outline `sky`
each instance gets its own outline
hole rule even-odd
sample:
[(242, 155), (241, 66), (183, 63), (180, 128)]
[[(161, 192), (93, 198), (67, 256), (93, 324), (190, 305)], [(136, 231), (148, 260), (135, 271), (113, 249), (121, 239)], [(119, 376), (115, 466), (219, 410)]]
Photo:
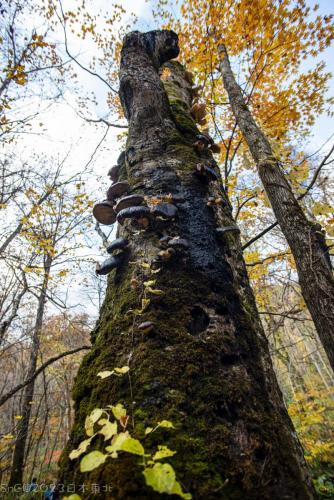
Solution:
[[(310, 140), (309, 150), (318, 149), (331, 134), (334, 133), (334, 119), (324, 114), (319, 116), (313, 128), (313, 136)], [(320, 0), (316, 1), (312, 0), (307, 0), (306, 2), (311, 8), (316, 4), (320, 5), (317, 14), (326, 15), (334, 14), (334, 0)], [(328, 71), (334, 75), (334, 47), (332, 44), (320, 55), (319, 60), (325, 60)], [(328, 91), (327, 96), (334, 96), (334, 78), (332, 77)], [(306, 62), (304, 66), (306, 70), (310, 68), (312, 63)]]
[[(31, 148), (38, 148), (57, 155), (72, 148), (72, 153), (69, 157), (68, 163), (73, 165), (75, 169), (81, 165), (85, 165), (105, 131), (103, 127), (97, 127), (93, 124), (90, 128), (78, 118), (74, 110), (75, 106), (75, 98), (69, 90), (64, 96), (65, 101), (62, 105), (58, 105), (49, 112), (44, 113), (42, 117), (47, 125), (47, 134), (37, 137), (33, 142), (28, 138), (23, 143), (25, 151), (29, 152)], [(98, 182), (104, 182), (102, 178), (109, 166), (115, 162), (120, 152), (120, 148), (116, 138), (118, 130), (110, 130), (102, 148), (99, 149), (95, 165)], [(84, 88), (94, 91), (98, 98), (98, 105), (92, 118), (105, 117), (108, 111), (106, 105), (106, 87), (96, 78), (77, 68), (81, 83)], [(134, 12), (138, 18), (136, 28), (145, 31), (153, 28), (155, 23), (152, 18), (150, 4), (144, 0), (121, 0), (123, 5), (129, 13)], [(308, 149), (311, 151), (319, 148), (323, 143), (334, 131), (334, 125), (333, 120), (324, 114), (317, 119), (312, 135), (309, 139)], [(87, 41), (83, 43), (72, 37), (69, 42), (72, 53), (76, 54), (81, 62), (88, 62), (93, 53), (89, 48)], [(328, 70), (334, 74), (334, 47), (332, 46), (319, 56), (319, 60), (325, 59)], [(334, 13), (334, 0), (318, 0), (319, 6), (318, 13), (323, 14)], [(94, 0), (93, 5), (96, 10), (106, 11), (111, 3), (107, 0)], [(334, 79), (332, 78), (328, 95), (334, 95)], [(314, 61), (304, 63), (305, 70), (309, 70)], [(316, 2), (312, 0), (306, 0), (312, 8)], [(65, 4), (70, 6), (77, 3), (73, 0)]]
[[(105, 132), (105, 126), (89, 125), (76, 115), (75, 110), (77, 106), (75, 97), (70, 88), (65, 92), (63, 101), (55, 105), (49, 110), (43, 111), (37, 120), (44, 123), (45, 132), (41, 135), (39, 126), (36, 122), (36, 135), (26, 136), (22, 139), (18, 150), (23, 158), (31, 158), (36, 151), (41, 151), (61, 161), (64, 156), (68, 154), (66, 167), (69, 171), (76, 172), (83, 169), (94, 152)], [(122, 150), (122, 145), (117, 140), (118, 129), (109, 129), (107, 137), (94, 156), (92, 163), (93, 173), (90, 179), (89, 193), (94, 200), (104, 199), (108, 184), (107, 171), (116, 161)], [(90, 117), (96, 119), (101, 117), (105, 118), (108, 112), (106, 104), (106, 86), (96, 78), (77, 68), (81, 84), (84, 89), (96, 92), (98, 105)], [(122, 4), (129, 13), (134, 12), (138, 18), (136, 28), (143, 31), (152, 29), (156, 27), (152, 18), (150, 4), (144, 0), (122, 0)], [(313, 128), (313, 133), (308, 142), (307, 149), (310, 153), (316, 151), (334, 131), (333, 119), (322, 114), (317, 120)], [(84, 65), (93, 55), (92, 48), (88, 43), (79, 42), (77, 38), (70, 36), (69, 41), (70, 49)], [(93, 258), (99, 261), (104, 259), (100, 240), (91, 232), (86, 239), (87, 246), (82, 249), (82, 256), (90, 253)], [(71, 286), (69, 299), (72, 304), (81, 304), (86, 310), (85, 288), (84, 290), (79, 277)], [(320, 55), (325, 60), (329, 71), (334, 74), (334, 50), (333, 45)], [(319, 8), (318, 14), (327, 14), (334, 13), (334, 0), (318, 0)], [(95, 12), (107, 10), (111, 3), (107, 0), (92, 0)], [(76, 0), (70, 0), (65, 3), (67, 8), (75, 7)], [(334, 82), (333, 77), (328, 94), (334, 96)], [(40, 104), (37, 98), (29, 104), (37, 108)], [(311, 67), (311, 63), (306, 62), (304, 66), (305, 71)], [(306, 0), (312, 8), (316, 2), (312, 0)], [(36, 20), (31, 18), (30, 23), (36, 24)], [(91, 309), (92, 314), (94, 306), (87, 306)], [(59, 32), (59, 40), (63, 34)]]

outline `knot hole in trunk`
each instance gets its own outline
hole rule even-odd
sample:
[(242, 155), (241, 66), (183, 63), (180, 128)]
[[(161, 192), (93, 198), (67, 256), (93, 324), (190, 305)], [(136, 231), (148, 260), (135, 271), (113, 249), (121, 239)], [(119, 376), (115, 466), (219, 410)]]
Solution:
[(197, 335), (206, 330), (210, 322), (210, 319), (208, 315), (200, 306), (196, 305), (192, 309), (190, 313), (191, 315), (191, 320), (188, 326), (189, 333), (192, 335)]

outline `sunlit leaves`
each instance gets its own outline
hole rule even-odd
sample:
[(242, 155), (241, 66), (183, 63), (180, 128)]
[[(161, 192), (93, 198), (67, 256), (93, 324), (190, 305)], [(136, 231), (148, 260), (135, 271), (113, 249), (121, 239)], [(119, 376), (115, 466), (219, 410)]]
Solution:
[(127, 430), (126, 432), (121, 432), (116, 435), (112, 440), (111, 445), (106, 447), (106, 451), (109, 453), (113, 453), (119, 451), (121, 448), (125, 440), (126, 441), (130, 436), (130, 435)]
[(92, 411), (90, 415), (86, 417), (85, 422), (85, 426), (86, 434), (91, 437), (94, 433), (94, 425), (100, 418), (103, 414), (103, 410), (98, 408), (97, 408)]
[(334, 457), (334, 444), (333, 440), (329, 439), (324, 430), (330, 427), (333, 418), (332, 395), (330, 390), (324, 390), (318, 391), (314, 389), (304, 393), (298, 391), (289, 405), (288, 410), (303, 445), (305, 452), (305, 457), (307, 461), (315, 467), (319, 467), (320, 464), (324, 465), (333, 463)]
[(154, 454), (152, 458), (154, 461), (166, 458), (174, 455), (176, 452), (169, 449), (167, 448), (169, 447), (161, 445), (159, 446), (158, 447), (158, 451)]
[(95, 469), (104, 463), (107, 457), (108, 456), (104, 454), (99, 451), (93, 451), (83, 457), (80, 463), (80, 471), (83, 472), (89, 472)]
[(120, 403), (114, 406), (112, 405), (110, 405), (110, 407), (114, 416), (117, 420), (119, 420), (123, 417), (126, 416), (126, 410), (122, 404)]
[(103, 427), (98, 431), (98, 433), (103, 435), (105, 441), (109, 440), (110, 438), (116, 434), (117, 434), (117, 422), (111, 422), (107, 419), (100, 419), (97, 424)]
[(173, 423), (167, 420), (163, 420), (159, 422), (158, 421), (158, 425), (159, 427), (168, 428), (174, 428), (174, 427)]
[(136, 439), (129, 437), (123, 441), (119, 447), (119, 451), (124, 451), (137, 455), (143, 456), (145, 452), (145, 451), (141, 443)]
[[(141, 467), (144, 467), (143, 473), (147, 485), (152, 487), (156, 492), (177, 495), (187, 500), (191, 500), (191, 494), (183, 492), (181, 485), (176, 479), (176, 475), (173, 467), (168, 463), (157, 462), (174, 456), (176, 452), (163, 445), (159, 445), (157, 450), (153, 455), (145, 453), (145, 449), (140, 440), (132, 437), (128, 431), (124, 431), (118, 432), (118, 428), (117, 421), (110, 422), (109, 417), (109, 409), (124, 430), (128, 422), (128, 416), (123, 405), (119, 403), (116, 405), (108, 405), (108, 411), (96, 407), (86, 418), (85, 427), (87, 434), (92, 437), (80, 443), (78, 448), (72, 451), (68, 457), (72, 460), (79, 458), (82, 454), (86, 452), (96, 434), (102, 434), (105, 442), (110, 440), (110, 444), (105, 447), (105, 453), (98, 450), (91, 451), (80, 460), (80, 471), (84, 473), (92, 471), (104, 464), (107, 459), (117, 460), (119, 453), (128, 453), (138, 457), (142, 457)], [(160, 427), (166, 429), (170, 429), (174, 428), (173, 423), (167, 420), (162, 420), (154, 427), (148, 427), (145, 432), (145, 436), (154, 432)], [(100, 428), (96, 433), (92, 435), (96, 421)], [(105, 413), (106, 418), (99, 418)]]
[(69, 454), (69, 458), (72, 460), (77, 458), (81, 455), (86, 452), (91, 442), (91, 439), (86, 439), (88, 440), (85, 440), (80, 443), (78, 448), (74, 450)]
[(191, 494), (184, 494), (180, 485), (176, 480), (175, 472), (171, 465), (167, 463), (162, 464), (157, 462), (153, 467), (149, 467), (144, 470), (143, 473), (145, 477), (146, 484), (152, 487), (153, 490), (162, 493), (171, 494), (175, 494), (185, 499), (191, 499)]

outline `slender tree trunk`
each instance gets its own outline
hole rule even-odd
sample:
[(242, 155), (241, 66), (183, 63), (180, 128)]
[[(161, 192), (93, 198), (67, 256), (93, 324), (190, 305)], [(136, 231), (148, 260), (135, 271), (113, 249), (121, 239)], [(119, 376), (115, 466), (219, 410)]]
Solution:
[[(22, 418), (17, 427), (17, 435), (14, 448), (9, 486), (20, 485), (23, 483), (23, 479), (25, 456), (25, 451), (27, 439), (29, 431), (29, 424), (34, 392), (35, 378), (25, 387), (21, 411)], [(36, 370), (40, 343), (40, 333), (42, 328), (46, 296), (48, 286), (51, 262), (51, 258), (47, 257), (45, 268), (44, 277), (39, 297), (32, 341), (27, 379), (34, 376)]]
[[(209, 151), (197, 153), (193, 146), (198, 131), (190, 114), (191, 90), (181, 64), (167, 61), (178, 54), (177, 36), (171, 31), (155, 31), (143, 34), (134, 31), (125, 37), (121, 55), (120, 95), (124, 111), (129, 123), (129, 132), (122, 175), (128, 179), (133, 193), (142, 193), (155, 204), (156, 197), (171, 194), (178, 211), (174, 220), (151, 219), (148, 228), (139, 230), (130, 220), (120, 227), (120, 234), (128, 239), (130, 244), (128, 258), (109, 280), (106, 296), (93, 336), (93, 346), (79, 370), (74, 388), (75, 420), (70, 440), (62, 455), (60, 479), (61, 484), (85, 484), (85, 491), (79, 494), (84, 498), (91, 498), (92, 485), (98, 483), (101, 492), (95, 496), (102, 499), (157, 499), (170, 497), (158, 494), (145, 485), (138, 459), (121, 453), (117, 459), (108, 461), (90, 473), (79, 473), (79, 460), (69, 460), (67, 454), (85, 438), (84, 425), (85, 417), (94, 408), (119, 403), (125, 404), (134, 422), (133, 435), (145, 441), (145, 448), (155, 450), (157, 444), (164, 444), (178, 453), (169, 459), (185, 491), (190, 491), (195, 499), (314, 499), (300, 447), (284, 406), (272, 368), (266, 339), (258, 317), (229, 203), (220, 181), (196, 175), (196, 164), (210, 165), (217, 174), (218, 169)], [(143, 261), (152, 265), (160, 251), (159, 240), (163, 235), (178, 236), (189, 241), (188, 259), (176, 253), (169, 261), (159, 262), (154, 287), (165, 292), (162, 296), (150, 295), (151, 301), (145, 312), (134, 320), (127, 312), (140, 306), (145, 281), (153, 278)], [(176, 429), (156, 437), (144, 438), (144, 428), (163, 419), (172, 420)], [(130, 377), (110, 377), (102, 381), (97, 376), (98, 371), (128, 365)], [(144, 321), (154, 322), (153, 332), (142, 334), (137, 325)], [(215, 208), (206, 205), (209, 196), (222, 199)], [(95, 440), (93, 449), (104, 449), (103, 443)], [(111, 485), (112, 493), (104, 493), (102, 488)], [(230, 230), (216, 232), (218, 226)], [(164, 63), (160, 78), (157, 70)], [(139, 283), (134, 291), (131, 283)]]
[(28, 289), (28, 286), (24, 275), (23, 273), (24, 285), (21, 291), (17, 293), (17, 296), (13, 300), (11, 307), (11, 311), (8, 317), (0, 323), (0, 345), (1, 347), (5, 339), (6, 334), (9, 328), (17, 316), (21, 302), (24, 296)]
[(328, 249), (325, 241), (324, 232), (319, 224), (313, 224), (306, 217), (281, 169), (280, 162), (275, 158), (269, 141), (254, 119), (246, 104), (240, 88), (233, 75), (225, 46), (221, 43), (219, 50), (221, 57), (220, 67), (224, 83), (234, 115), (258, 169), (260, 177), (269, 199), (278, 222), (291, 250), (295, 261), (302, 293), (333, 370), (334, 368), (334, 279)]

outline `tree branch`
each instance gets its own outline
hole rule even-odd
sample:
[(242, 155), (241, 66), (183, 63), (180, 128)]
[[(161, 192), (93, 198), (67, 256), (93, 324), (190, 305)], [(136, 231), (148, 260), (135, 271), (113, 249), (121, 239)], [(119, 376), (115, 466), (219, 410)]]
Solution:
[(256, 241), (263, 236), (268, 232), (278, 225), (278, 222), (276, 221), (262, 231), (252, 238), (242, 246), (242, 250), (246, 250), (245, 249)]
[(9, 399), (20, 390), (30, 383), (36, 379), (38, 375), (42, 372), (50, 365), (62, 358), (69, 355), (73, 354), (82, 350), (88, 350), (92, 347), (87, 346), (84, 346), (68, 351), (62, 353), (58, 355), (51, 358), (40, 366), (33, 375), (20, 384), (19, 384), (0, 398), (0, 407)]
[(117, 94), (118, 92), (109, 84), (107, 80), (105, 80), (102, 76), (86, 67), (79, 62), (69, 51), (68, 44), (66, 28), (66, 24), (65, 17), (61, 0), (59, 0), (59, 3), (62, 16), (62, 21), (58, 15), (58, 17), (63, 28), (64, 34), (64, 38), (66, 54), (83, 70), (96, 77), (102, 81), (111, 91)]
[(334, 150), (334, 143), (333, 145), (328, 153), (323, 159), (320, 164), (315, 171), (312, 179), (310, 183), (304, 192), (300, 195), (299, 195), (297, 199), (300, 200), (304, 198), (312, 188), (316, 181), (321, 170), (323, 166), (325, 166), (328, 159), (330, 157)]

